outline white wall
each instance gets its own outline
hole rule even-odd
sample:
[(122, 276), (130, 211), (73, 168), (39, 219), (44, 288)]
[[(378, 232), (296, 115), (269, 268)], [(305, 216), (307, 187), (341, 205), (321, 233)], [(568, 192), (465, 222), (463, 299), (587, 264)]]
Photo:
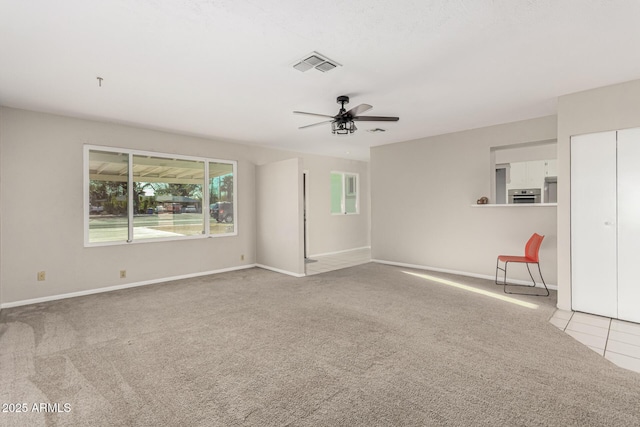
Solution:
[[(2, 174), (0, 169), (0, 310), (3, 299), (2, 273), (3, 245), (1, 244), (2, 240), (2, 223), (3, 225), (2, 216), (3, 206), (1, 202), (2, 200), (2, 191), (3, 183)], [(0, 108), (0, 168), (2, 163), (3, 143), (2, 144), (3, 136), (1, 130), (2, 120), (4, 112), (2, 108)]]
[[(115, 286), (256, 264), (255, 165), (295, 157), (302, 157), (311, 180), (310, 197), (311, 219), (309, 227), (311, 245), (317, 252), (330, 252), (369, 245), (369, 210), (365, 209), (350, 228), (346, 221), (338, 224), (329, 213), (329, 171), (355, 169), (366, 181), (368, 165), (364, 162), (293, 153), (108, 123), (33, 112), (3, 107), (0, 111), (0, 209), (1, 250), (0, 271), (1, 303), (6, 304), (27, 300)], [(83, 144), (101, 145), (141, 150), (226, 159), (238, 161), (238, 236), (85, 248), (83, 244)], [(42, 270), (46, 271), (46, 282), (36, 282), (36, 273)], [(120, 279), (118, 272), (127, 269), (127, 279)]]
[[(284, 158), (301, 157), (303, 162), (303, 168), (307, 173), (308, 192), (307, 197), (307, 226), (308, 256), (342, 251), (370, 246), (370, 200), (369, 163), (360, 161), (320, 156), (313, 156), (304, 154), (261, 149), (255, 148), (253, 154), (255, 162), (259, 165), (280, 160)], [(338, 171), (358, 173), (360, 177), (360, 215), (332, 215), (330, 201), (330, 171)], [(335, 135), (328, 135), (330, 139)], [(346, 137), (345, 143), (349, 142)]]
[(538, 144), (526, 145), (526, 144), (521, 147), (511, 147), (495, 150), (495, 164), (542, 160), (557, 159), (557, 142), (554, 140)]
[[(432, 137), (373, 148), (371, 154), (372, 258), (382, 260), (493, 277), (495, 270), (495, 262), (497, 254), (523, 254), (525, 242), (534, 231), (546, 236), (541, 249), (541, 265), (547, 283), (556, 284), (556, 208), (523, 206), (513, 207), (471, 207), (479, 197), (490, 195), (491, 169), (490, 147), (555, 139), (557, 127), (555, 115), (541, 118)], [(514, 278), (528, 279), (525, 269), (514, 268)]]
[(640, 80), (628, 82), (581, 92), (560, 97), (558, 104), (558, 175), (567, 179), (559, 179), (558, 188), (558, 307), (567, 310), (571, 309), (571, 278), (570, 205), (570, 136), (609, 130), (617, 130), (636, 127), (640, 127)]
[[(316, 157), (312, 158), (304, 158), (304, 169), (308, 171), (307, 177), (309, 188), (307, 219), (309, 233), (307, 237), (309, 245), (308, 250), (309, 256), (329, 253), (370, 246), (370, 233), (371, 229), (370, 216), (370, 202), (369, 163), (343, 159), (328, 162), (329, 158)], [(358, 173), (360, 180), (359, 190), (360, 194), (360, 213), (356, 215), (331, 215), (331, 206), (330, 175), (331, 171), (337, 171)]]
[(259, 165), (256, 169), (256, 222), (257, 226), (256, 249), (256, 258), (258, 264), (267, 268), (293, 275), (304, 275), (303, 228), (303, 220), (302, 161), (298, 158)]

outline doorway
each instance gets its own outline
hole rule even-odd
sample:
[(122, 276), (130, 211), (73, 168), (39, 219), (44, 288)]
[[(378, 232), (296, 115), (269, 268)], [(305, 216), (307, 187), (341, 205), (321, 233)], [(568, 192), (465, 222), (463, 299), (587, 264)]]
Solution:
[(304, 256), (305, 262), (308, 258), (308, 250), (307, 215), (308, 204), (307, 197), (307, 181), (308, 183), (307, 175), (308, 171), (303, 171), (303, 236)]
[(506, 198), (507, 188), (507, 165), (503, 164), (501, 165), (496, 165), (495, 174), (496, 197), (495, 204), (506, 204), (507, 202)]

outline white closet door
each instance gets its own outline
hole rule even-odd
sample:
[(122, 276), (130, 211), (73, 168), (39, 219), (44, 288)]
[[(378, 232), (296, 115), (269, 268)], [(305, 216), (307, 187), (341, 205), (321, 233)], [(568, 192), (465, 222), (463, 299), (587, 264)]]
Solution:
[(618, 318), (640, 323), (640, 129), (630, 129), (618, 132), (618, 239)]
[(571, 137), (571, 242), (572, 278), (572, 309), (610, 317), (617, 317), (617, 252), (616, 213), (616, 131)]

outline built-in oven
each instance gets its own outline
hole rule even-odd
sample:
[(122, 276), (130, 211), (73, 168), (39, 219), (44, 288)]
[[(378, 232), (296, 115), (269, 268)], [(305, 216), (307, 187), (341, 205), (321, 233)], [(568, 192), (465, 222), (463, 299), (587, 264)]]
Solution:
[(514, 204), (541, 203), (541, 189), (536, 188), (534, 189), (514, 189), (508, 190), (508, 204)]

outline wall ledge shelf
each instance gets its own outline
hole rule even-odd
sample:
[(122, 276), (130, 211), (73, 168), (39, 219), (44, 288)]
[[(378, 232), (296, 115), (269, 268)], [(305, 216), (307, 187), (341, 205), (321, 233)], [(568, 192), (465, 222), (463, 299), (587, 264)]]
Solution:
[(476, 208), (523, 208), (546, 207), (557, 207), (557, 203), (523, 203), (519, 204), (472, 204), (471, 207)]

